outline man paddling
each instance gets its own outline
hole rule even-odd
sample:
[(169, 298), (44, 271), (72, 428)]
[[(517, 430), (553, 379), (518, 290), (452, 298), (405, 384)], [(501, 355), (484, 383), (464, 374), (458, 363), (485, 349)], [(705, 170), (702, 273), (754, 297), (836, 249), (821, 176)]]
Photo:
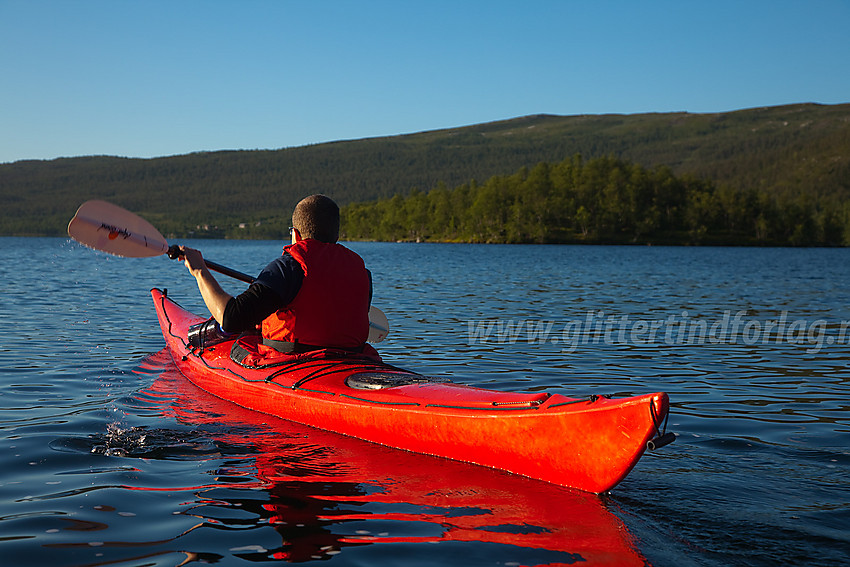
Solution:
[(246, 291), (234, 297), (225, 292), (210, 272), (198, 250), (181, 246), (180, 250), (187, 268), (197, 281), (200, 292), (209, 311), (224, 333), (234, 334), (261, 327), (262, 344), (282, 353), (299, 353), (326, 348), (360, 352), (364, 349), (369, 332), (369, 310), (371, 299), (371, 275), (359, 255), (338, 243), (340, 219), (339, 208), (333, 200), (323, 195), (312, 195), (297, 203), (292, 216), (291, 245), (285, 247), (282, 256), (270, 262)]

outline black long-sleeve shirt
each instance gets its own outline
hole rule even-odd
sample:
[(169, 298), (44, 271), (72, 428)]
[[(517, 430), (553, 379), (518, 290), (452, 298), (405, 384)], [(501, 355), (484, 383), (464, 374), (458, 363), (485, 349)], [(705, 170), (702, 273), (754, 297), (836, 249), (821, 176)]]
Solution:
[(230, 299), (226, 305), (221, 326), (227, 333), (238, 333), (253, 328), (274, 312), (284, 308), (294, 299), (301, 287), (304, 277), (303, 269), (296, 259), (287, 253), (268, 264), (246, 291)]

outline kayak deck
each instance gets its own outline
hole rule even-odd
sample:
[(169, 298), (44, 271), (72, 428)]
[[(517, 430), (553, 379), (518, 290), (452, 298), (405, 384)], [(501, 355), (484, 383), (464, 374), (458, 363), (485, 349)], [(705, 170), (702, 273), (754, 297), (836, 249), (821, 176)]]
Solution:
[(576, 399), (557, 394), (501, 392), (461, 385), (403, 370), (365, 356), (324, 350), (297, 356), (294, 360), (268, 368), (245, 368), (230, 358), (233, 341), (227, 341), (201, 351), (187, 345), (188, 327), (205, 319), (178, 306), (164, 292), (154, 289), (152, 294), (165, 340), (179, 371), (201, 389), (246, 408), (315, 427), (414, 452), (470, 462), (585, 491), (598, 493), (608, 491), (626, 476), (646, 450), (648, 443), (662, 435), (669, 402), (665, 392), (614, 400), (603, 397)]

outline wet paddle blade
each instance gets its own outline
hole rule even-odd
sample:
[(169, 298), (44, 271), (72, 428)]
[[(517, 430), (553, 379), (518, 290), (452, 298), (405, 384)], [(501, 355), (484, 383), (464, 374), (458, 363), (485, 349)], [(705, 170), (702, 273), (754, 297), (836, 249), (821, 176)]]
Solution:
[(71, 238), (88, 247), (122, 257), (152, 257), (167, 253), (168, 243), (155, 227), (137, 215), (108, 202), (97, 200), (91, 200), (82, 204), (68, 226), (68, 233)]
[(376, 307), (372, 306), (369, 312), (370, 327), (369, 331), (368, 342), (373, 343), (378, 343), (384, 340), (384, 338), (389, 334), (389, 325), (387, 317), (381, 310)]

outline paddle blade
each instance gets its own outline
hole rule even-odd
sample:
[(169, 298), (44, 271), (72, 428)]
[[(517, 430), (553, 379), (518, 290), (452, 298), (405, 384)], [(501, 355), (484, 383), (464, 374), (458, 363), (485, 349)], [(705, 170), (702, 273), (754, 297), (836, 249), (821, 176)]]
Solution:
[(382, 311), (376, 307), (372, 306), (369, 312), (370, 327), (369, 331), (368, 342), (373, 343), (378, 343), (384, 340), (384, 338), (389, 334), (389, 326), (388, 319)]
[(97, 200), (91, 200), (82, 204), (68, 226), (68, 233), (71, 238), (88, 247), (118, 256), (139, 258), (156, 256), (166, 253), (168, 244), (164, 237), (149, 223), (137, 215), (108, 202)]

